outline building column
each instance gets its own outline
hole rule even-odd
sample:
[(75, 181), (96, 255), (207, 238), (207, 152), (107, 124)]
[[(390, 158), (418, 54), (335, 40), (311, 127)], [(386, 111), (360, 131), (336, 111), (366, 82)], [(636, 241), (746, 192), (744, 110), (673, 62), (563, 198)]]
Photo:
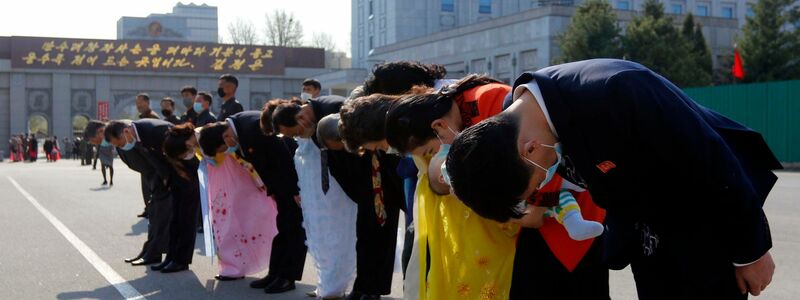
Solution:
[(238, 80), (238, 87), (236, 93), (236, 97), (239, 101), (245, 110), (260, 109), (258, 108), (251, 108), (251, 96), (250, 77), (239, 77)]
[(71, 106), (71, 88), (70, 75), (66, 73), (54, 73), (52, 80), (52, 107), (51, 114), (52, 129), (50, 134), (61, 138), (72, 135), (72, 126), (71, 121), (72, 117)]
[(27, 132), (26, 93), (26, 78), (25, 74), (16, 73), (12, 73), (10, 81), (9, 99), (10, 103), (10, 130), (12, 134), (28, 133)]

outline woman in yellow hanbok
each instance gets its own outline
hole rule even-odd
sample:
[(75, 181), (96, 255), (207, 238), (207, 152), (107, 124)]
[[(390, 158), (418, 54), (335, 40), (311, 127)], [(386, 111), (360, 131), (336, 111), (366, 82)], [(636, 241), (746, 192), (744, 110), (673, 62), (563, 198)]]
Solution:
[[(414, 207), (415, 211), (416, 244), (411, 262), (418, 262), (419, 268), (417, 276), (407, 276), (406, 295), (410, 299), (508, 299), (516, 247), (516, 236), (519, 231), (519, 225), (503, 224), (480, 217), (451, 195), (439, 195), (430, 188), (427, 170), (434, 153), (446, 147), (454, 139), (457, 130), (461, 130), (501, 111), (503, 99), (512, 88), (487, 78), (472, 75), (437, 93), (405, 96), (388, 111), (386, 129), (388, 143), (401, 152), (413, 154), (419, 173)], [(409, 137), (418, 133), (425, 135), (418, 139)], [(426, 258), (426, 250), (430, 255), (430, 263)]]
[(419, 260), (419, 299), (508, 299), (516, 249), (516, 236), (519, 230), (519, 226), (508, 223), (502, 224), (479, 216), (452, 195), (439, 195), (433, 192), (429, 184), (427, 171), (430, 159), (414, 157), (420, 171), (416, 193), (417, 215), (414, 219), (417, 230), (417, 250), (424, 254), (426, 247), (430, 253), (430, 265), (422, 255)]

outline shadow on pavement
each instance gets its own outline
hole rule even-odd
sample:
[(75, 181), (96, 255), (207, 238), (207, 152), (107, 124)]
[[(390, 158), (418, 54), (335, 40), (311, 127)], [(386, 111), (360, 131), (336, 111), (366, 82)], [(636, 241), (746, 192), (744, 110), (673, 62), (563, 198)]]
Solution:
[(143, 218), (140, 218), (139, 221), (131, 226), (131, 232), (125, 234), (125, 236), (135, 236), (140, 235), (144, 233), (147, 233), (148, 227), (147, 219)]

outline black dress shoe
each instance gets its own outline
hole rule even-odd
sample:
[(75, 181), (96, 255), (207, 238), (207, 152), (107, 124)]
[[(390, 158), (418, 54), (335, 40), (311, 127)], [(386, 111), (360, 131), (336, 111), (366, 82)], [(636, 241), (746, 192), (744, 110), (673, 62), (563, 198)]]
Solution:
[(271, 275), (267, 275), (267, 276), (261, 279), (256, 280), (250, 283), (250, 287), (253, 288), (259, 289), (263, 289), (270, 285), (276, 278), (275, 276)]
[(143, 255), (141, 252), (140, 254), (134, 257), (124, 259), (126, 260), (123, 260), (127, 263), (132, 263), (134, 261), (141, 259)]
[(188, 265), (174, 262), (170, 262), (170, 263), (160, 271), (163, 273), (173, 273), (188, 270)]
[(281, 293), (295, 289), (295, 282), (281, 278), (276, 278), (270, 285), (265, 288), (265, 293), (270, 294), (276, 294)]
[(157, 265), (154, 265), (150, 266), (150, 269), (153, 271), (160, 271), (165, 268), (165, 267), (171, 263), (170, 261), (165, 261)]
[(244, 276), (238, 277), (233, 277), (218, 275), (216, 275), (215, 278), (216, 279), (220, 281), (232, 281), (242, 279), (244, 278)]
[(346, 297), (346, 300), (360, 300), (363, 295), (361, 292), (353, 291)]
[(379, 295), (361, 295), (363, 296), (359, 299), (362, 300), (380, 300), (381, 298), (381, 296)]
[(137, 217), (142, 218), (148, 218), (149, 216), (147, 212), (142, 212), (141, 214), (137, 215)]
[(153, 259), (151, 260), (139, 259), (130, 263), (132, 264), (130, 265), (135, 266), (148, 265), (161, 263), (163, 261), (160, 259)]

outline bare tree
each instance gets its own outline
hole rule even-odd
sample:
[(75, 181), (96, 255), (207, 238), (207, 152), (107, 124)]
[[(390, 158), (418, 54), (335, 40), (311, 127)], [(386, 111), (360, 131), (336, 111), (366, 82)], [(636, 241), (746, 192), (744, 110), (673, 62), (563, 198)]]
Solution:
[(266, 15), (266, 44), (274, 46), (293, 47), (302, 46), (303, 31), (302, 26), (297, 18), (295, 18), (293, 13), (288, 13), (283, 10), (276, 10), (271, 13)]
[(315, 32), (312, 36), (311, 42), (311, 46), (317, 48), (322, 48), (329, 52), (336, 50), (336, 44), (331, 34), (325, 33)]
[(251, 45), (258, 44), (259, 40), (255, 26), (252, 21), (241, 19), (243, 18), (237, 18), (235, 22), (229, 23), (228, 28), (228, 33), (232, 43), (238, 45)]

